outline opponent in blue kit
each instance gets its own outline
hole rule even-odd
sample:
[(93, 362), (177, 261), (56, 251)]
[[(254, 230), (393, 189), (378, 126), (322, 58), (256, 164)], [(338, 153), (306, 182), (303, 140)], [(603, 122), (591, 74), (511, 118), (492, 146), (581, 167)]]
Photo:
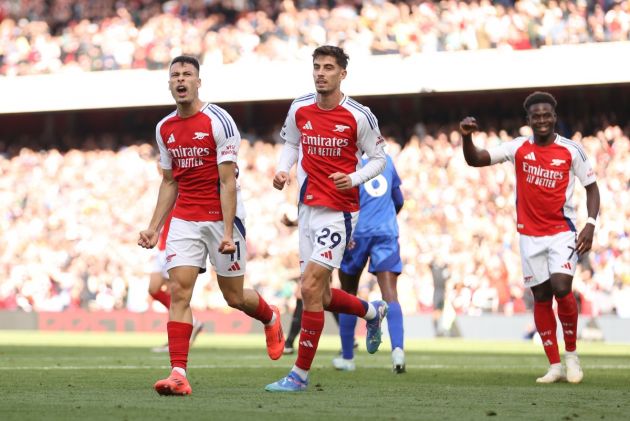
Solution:
[[(356, 295), (361, 274), (369, 258), (369, 272), (376, 275), (383, 299), (388, 305), (387, 321), (389, 333), (391, 339), (393, 370), (396, 373), (403, 373), (405, 369), (403, 320), (401, 308), (398, 301), (396, 283), (402, 268), (398, 238), (399, 230), (396, 218), (404, 203), (403, 195), (400, 189), (401, 181), (391, 158), (388, 154), (386, 167), (381, 174), (360, 186), (360, 200), (361, 208), (358, 221), (350, 242), (344, 254), (339, 273), (342, 289)], [(354, 360), (354, 336), (357, 317), (340, 313), (339, 319), (342, 348), (342, 355), (333, 360), (334, 367), (339, 370), (352, 371), (356, 368)]]

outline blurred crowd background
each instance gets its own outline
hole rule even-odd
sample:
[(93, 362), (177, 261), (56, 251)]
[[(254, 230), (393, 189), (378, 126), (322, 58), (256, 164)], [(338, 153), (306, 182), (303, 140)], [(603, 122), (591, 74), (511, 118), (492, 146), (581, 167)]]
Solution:
[(442, 51), (475, 50), (489, 48), (515, 50), (538, 48), (549, 45), (615, 41), (628, 41), (630, 37), (630, 0), (504, 0), (436, 1), (414, 0), (405, 1), (311, 0), (177, 0), (167, 1), (145, 0), (0, 0), (0, 75), (21, 75), (76, 71), (89, 71), (145, 68), (164, 69), (172, 57), (184, 53), (198, 56), (205, 66), (218, 66), (229, 63), (244, 62), (254, 65), (259, 62), (309, 58), (315, 47), (324, 44), (340, 45), (354, 58), (371, 55), (430, 53)]
[[(136, 246), (138, 232), (147, 225), (155, 205), (160, 178), (153, 144), (149, 141), (116, 149), (101, 149), (92, 143), (63, 153), (54, 149), (36, 151), (24, 148), (14, 155), (0, 155), (0, 229), (4, 236), (0, 252), (0, 309), (20, 309), (28, 311), (59, 311), (69, 308), (146, 310), (152, 303), (146, 291), (153, 252)], [(484, 313), (514, 314), (527, 311), (531, 304), (530, 292), (523, 288), (515, 220), (514, 168), (510, 163), (479, 169), (466, 166), (457, 132), (449, 130), (408, 138), (404, 145), (389, 141), (388, 146), (402, 180), (405, 205), (399, 216), (401, 251), (405, 267), (397, 285), (404, 314), (434, 311), (434, 297), (442, 295), (449, 307), (459, 314), (478, 315)], [(630, 318), (630, 139), (619, 126), (608, 126), (588, 137), (576, 132), (572, 137), (583, 145), (597, 172), (602, 206), (592, 252), (582, 258), (573, 284), (584, 315), (613, 314)], [(243, 141), (239, 155), (240, 183), (248, 215), (246, 222), (249, 260), (246, 281), (270, 301), (289, 311), (293, 306), (298, 272), (297, 231), (280, 223), (283, 216), (296, 217), (296, 196), (293, 188), (280, 192), (271, 187), (281, 145), (270, 141)], [(199, 279), (192, 304), (195, 309), (226, 308), (213, 274)], [(476, 145), (486, 147), (512, 139), (505, 131), (476, 134)], [(380, 293), (374, 277), (365, 272), (359, 294), (372, 299)], [(575, 199), (582, 228), (586, 217), (584, 188), (577, 183)], [(528, 134), (528, 127), (523, 127), (520, 134)]]
[[(0, 0), (0, 78), (62, 72), (166, 68), (171, 58), (182, 53), (198, 56), (206, 68), (234, 63), (255, 65), (264, 61), (309, 60), (314, 47), (324, 44), (341, 45), (353, 59), (384, 54), (414, 55), (448, 51), (491, 49), (512, 50), (541, 48), (550, 45), (630, 40), (630, 0), (472, 0), (468, 1), (246, 0)], [(118, 118), (119, 133), (90, 130), (97, 116), (68, 115), (68, 121), (85, 123), (79, 130), (64, 130), (64, 117), (57, 115), (59, 133), (51, 131), (54, 119), (8, 115), (3, 122), (31, 126), (30, 122), (43, 121), (40, 135), (29, 132), (11, 138), (0, 135), (0, 309), (32, 311), (60, 311), (70, 308), (144, 311), (155, 306), (146, 292), (153, 253), (136, 246), (138, 232), (146, 227), (155, 205), (159, 179), (154, 141), (145, 129), (152, 125), (135, 114)], [(404, 270), (398, 281), (399, 298), (405, 314), (446, 310), (464, 315), (525, 313), (532, 305), (531, 292), (523, 288), (515, 222), (514, 169), (508, 164), (475, 170), (465, 164), (456, 127), (463, 104), (447, 98), (454, 106), (418, 107), (410, 118), (381, 100), (378, 115), (390, 114), (381, 125), (401, 178), (406, 202), (399, 216)], [(593, 92), (562, 104), (568, 118), (559, 122), (559, 132), (583, 144), (597, 172), (602, 202), (593, 250), (582, 258), (573, 284), (583, 315), (615, 314), (630, 318), (630, 131), (622, 99), (598, 109), (607, 100)], [(298, 279), (297, 232), (281, 223), (282, 216), (296, 214), (295, 190), (275, 191), (271, 184), (280, 150), (276, 126), (263, 133), (245, 133), (239, 157), (240, 181), (246, 206), (249, 260), (246, 282), (261, 292), (269, 301), (291, 311)], [(507, 118), (496, 105), (486, 101), (485, 131), (476, 136), (477, 145), (488, 147), (528, 132), (519, 113)], [(195, 309), (226, 308), (212, 273), (200, 277), (192, 303)], [(359, 295), (372, 299), (379, 294), (375, 278), (365, 272)], [(582, 228), (586, 216), (584, 188), (577, 185), (575, 199)]]

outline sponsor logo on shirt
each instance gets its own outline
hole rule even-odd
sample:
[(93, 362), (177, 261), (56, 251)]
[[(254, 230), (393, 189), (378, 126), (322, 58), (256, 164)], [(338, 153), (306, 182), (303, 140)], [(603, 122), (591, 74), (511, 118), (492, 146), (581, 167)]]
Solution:
[(175, 138), (173, 134), (170, 134), (170, 135), (167, 141), (167, 144), (171, 144), (176, 142)]
[[(545, 169), (540, 166), (535, 166), (523, 161), (522, 171), (527, 175), (526, 180), (527, 183), (549, 188), (555, 188), (558, 180), (562, 180), (564, 177), (563, 171)], [(527, 154), (525, 158), (527, 158)]]
[(533, 161), (537, 161), (536, 160), (534, 152), (530, 152), (530, 153), (524, 156), (524, 159)]
[(198, 167), (203, 165), (203, 161), (202, 157), (210, 155), (210, 148), (204, 147), (188, 147), (178, 146), (178, 147), (169, 149), (169, 153), (175, 162), (176, 166), (180, 168), (189, 168)]
[(306, 146), (305, 153), (310, 155), (329, 156), (341, 156), (342, 148), (347, 147), (350, 143), (349, 139), (337, 137), (324, 137), (319, 135), (311, 136), (302, 133), (301, 140), (302, 145)]
[(312, 124), (311, 124), (310, 120), (306, 122), (302, 128), (302, 129), (307, 130), (313, 130)]

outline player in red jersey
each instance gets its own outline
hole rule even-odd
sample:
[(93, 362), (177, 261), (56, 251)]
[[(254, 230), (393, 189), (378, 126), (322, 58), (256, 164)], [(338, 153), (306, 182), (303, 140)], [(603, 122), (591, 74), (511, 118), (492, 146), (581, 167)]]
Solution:
[[(285, 142), (273, 184), (275, 188), (282, 189), (289, 179), (289, 171), (296, 162), (299, 188), (299, 202), (298, 221), (303, 311), (297, 361), (288, 375), (277, 382), (267, 385), (265, 390), (275, 392), (299, 392), (307, 389), (308, 375), (324, 325), (324, 310), (355, 315), (366, 319), (368, 328), (366, 340), (368, 352), (375, 353), (381, 341), (381, 322), (387, 311), (387, 304), (383, 301), (368, 303), (339, 289), (330, 288), (329, 281), (333, 268), (339, 268), (345, 249), (357, 220), (359, 208), (359, 185), (380, 174), (385, 165), (384, 141), (380, 134), (377, 121), (370, 110), (342, 93), (340, 86), (347, 73), (348, 57), (340, 47), (322, 46), (313, 52), (313, 76), (316, 92), (296, 99), (292, 104), (281, 132)], [(364, 152), (369, 159), (362, 167), (361, 156)]]
[(245, 228), (243, 222), (244, 212), (237, 181), (237, 156), (241, 139), (233, 119), (226, 111), (213, 104), (201, 102), (197, 93), (201, 85), (198, 60), (193, 57), (179, 56), (171, 61), (169, 87), (178, 108), (157, 124), (156, 135), (163, 175), (156, 206), (148, 228), (140, 232), (138, 244), (145, 248), (152, 248), (158, 243), (159, 231), (172, 209), (173, 216), (166, 244), (166, 263), (171, 285), (171, 302), (167, 327), (172, 371), (169, 377), (156, 383), (154, 388), (161, 395), (191, 395), (191, 388), (186, 376), (189, 342), (193, 328), (190, 302), (197, 275), (205, 270), (208, 257), (217, 272), (217, 282), (228, 305), (264, 323), (269, 357), (276, 360), (282, 355), (284, 341), (278, 309), (269, 305), (253, 290), (243, 288), (246, 259)]
[[(507, 161), (514, 163), (516, 171), (517, 213), (517, 228), (520, 235), (520, 244), (524, 281), (526, 286), (531, 288), (534, 296), (534, 317), (537, 330), (540, 334), (550, 367), (545, 375), (537, 379), (537, 383), (551, 383), (567, 380), (572, 383), (582, 382), (583, 374), (576, 351), (578, 313), (576, 301), (572, 291), (572, 281), (578, 257), (591, 249), (599, 206), (600, 198), (594, 172), (581, 146), (555, 133), (557, 101), (550, 93), (534, 92), (524, 100), (528, 123), (533, 131), (533, 137), (520, 137), (488, 150), (475, 148), (471, 134), (479, 128), (474, 117), (465, 117), (460, 124), (460, 130), (463, 136), (463, 152), (467, 163), (477, 168)], [(577, 236), (575, 211), (571, 200), (576, 176), (586, 189), (588, 221)], [(566, 373), (561, 364), (556, 335), (557, 322), (552, 308), (554, 296), (557, 304), (558, 316), (562, 326), (565, 344)]]

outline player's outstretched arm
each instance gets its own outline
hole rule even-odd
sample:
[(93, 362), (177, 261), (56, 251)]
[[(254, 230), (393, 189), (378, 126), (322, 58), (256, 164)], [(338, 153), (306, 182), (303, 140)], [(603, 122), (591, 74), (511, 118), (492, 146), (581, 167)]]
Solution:
[(598, 186), (596, 182), (593, 182), (585, 187), (587, 199), (587, 209), (590, 222), (587, 222), (585, 226), (579, 234), (577, 241), (576, 250), (579, 255), (581, 255), (587, 252), (591, 249), (594, 235), (595, 227), (594, 223), (599, 212), (600, 202), (600, 196)]
[(468, 165), (475, 167), (481, 167), (491, 165), (491, 160), (490, 155), (486, 149), (478, 149), (474, 144), (472, 140), (472, 133), (478, 130), (478, 125), (474, 117), (465, 117), (460, 123), (460, 133), (462, 134), (463, 142), (463, 151), (465, 159)]

